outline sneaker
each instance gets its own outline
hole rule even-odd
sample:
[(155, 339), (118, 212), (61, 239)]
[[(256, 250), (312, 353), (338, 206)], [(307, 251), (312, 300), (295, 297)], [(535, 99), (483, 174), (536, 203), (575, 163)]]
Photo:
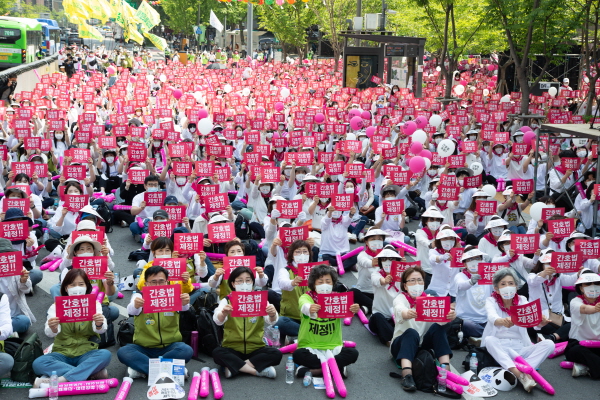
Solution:
[(147, 376), (141, 372), (138, 371), (133, 369), (130, 367), (128, 367), (127, 373), (128, 371), (129, 378), (133, 379), (144, 378)]
[(187, 368), (184, 368), (184, 380), (188, 380), (189, 378), (189, 373)]
[(30, 297), (34, 295), (34, 287), (32, 286), (28, 293), (25, 294), (25, 295)]
[(220, 370), (221, 374), (227, 379), (231, 378), (232, 375), (230, 370), (229, 369), (225, 367), (221, 367)]
[(263, 371), (257, 373), (257, 376), (265, 377), (273, 379), (277, 378), (276, 377), (276, 371), (274, 367), (273, 366), (265, 368)]
[(107, 369), (106, 368), (96, 373), (89, 376), (88, 379), (89, 380), (99, 380), (108, 379), (109, 376), (108, 375)]
[(352, 233), (348, 233), (348, 238), (350, 242), (350, 243), (355, 244), (357, 241), (357, 237), (356, 235)]
[(413, 231), (409, 231), (408, 236), (412, 238), (413, 237), (415, 236), (415, 232)]
[(343, 379), (347, 379), (348, 375), (347, 370), (347, 366), (345, 366), (340, 372)]
[(358, 241), (362, 243), (363, 241), (364, 243), (364, 239), (365, 235), (362, 231), (358, 236)]
[(309, 370), (309, 368), (303, 366), (299, 366), (296, 370), (295, 374), (296, 378), (298, 378), (303, 379), (305, 375)]
[(50, 379), (48, 376), (44, 375), (40, 377), (38, 377), (36, 378), (33, 384), (33, 388), (41, 388), (39, 387), (43, 384), (50, 384)]
[(123, 228), (125, 228), (129, 226), (126, 221), (121, 221), (120, 227), (121, 226)]
[(469, 337), (468, 342), (469, 340), (469, 343), (477, 347), (480, 347), (482, 339), (481, 338), (480, 336), (479, 338), (473, 337)]
[(284, 343), (286, 345), (288, 345), (296, 342), (298, 338), (297, 336), (292, 336), (286, 335), (286, 337)]
[(523, 373), (522, 372), (519, 378), (518, 378), (524, 389), (528, 392), (530, 392), (537, 384), (532, 378), (529, 374)]
[(369, 314), (369, 310), (368, 307), (364, 306), (360, 306), (361, 311), (364, 311), (362, 312), (366, 315), (365, 316)]
[(19, 336), (18, 332), (14, 332), (9, 336), (12, 338), (19, 338)]
[(589, 368), (583, 364), (575, 363), (573, 365), (572, 373), (572, 377), (576, 377), (589, 375)]
[(407, 374), (409, 375), (404, 376), (401, 381), (401, 385), (404, 390), (408, 392), (412, 392), (416, 390), (416, 386), (412, 374)]

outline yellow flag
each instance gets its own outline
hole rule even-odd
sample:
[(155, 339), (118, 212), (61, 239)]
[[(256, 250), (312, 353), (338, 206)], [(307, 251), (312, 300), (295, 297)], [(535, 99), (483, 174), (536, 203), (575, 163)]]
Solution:
[(163, 50), (168, 47), (166, 40), (163, 38), (157, 36), (148, 32), (144, 32), (144, 36), (146, 36), (155, 46), (155, 47), (161, 51), (165, 51)]
[(113, 9), (106, 0), (88, 0), (88, 3), (90, 11), (90, 17), (98, 19), (104, 23), (110, 18), (113, 17)]
[(90, 18), (89, 13), (86, 6), (85, 6), (80, 2), (73, 0), (63, 0), (63, 6), (65, 13), (68, 17), (70, 21), (74, 23), (78, 23), (83, 20), (84, 21)]
[(141, 45), (144, 43), (144, 39), (134, 24), (129, 24), (127, 29), (128, 33), (128, 37), (129, 39), (134, 41)]
[(84, 39), (86, 38), (91, 39), (102, 41), (105, 40), (103, 36), (97, 29), (92, 26), (91, 26), (86, 23), (81, 23), (79, 26), (79, 36)]
[(138, 8), (136, 13), (136, 17), (141, 21), (142, 27), (141, 26), (142, 31), (149, 31), (153, 27), (160, 23), (160, 16), (158, 12), (154, 9), (144, 0)]

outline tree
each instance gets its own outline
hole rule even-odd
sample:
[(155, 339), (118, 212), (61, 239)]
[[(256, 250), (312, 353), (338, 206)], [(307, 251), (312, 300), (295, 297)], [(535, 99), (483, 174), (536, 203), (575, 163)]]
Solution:
[(196, 23), (196, 17), (199, 0), (163, 0), (161, 4), (165, 13), (168, 17), (167, 21), (165, 21), (165, 25), (169, 26), (174, 32), (182, 32), (187, 35), (193, 34), (193, 27)]
[(241, 39), (242, 44), (246, 44), (245, 43), (242, 26), (242, 22), (244, 22), (247, 16), (247, 3), (243, 2), (224, 2), (218, 2), (213, 9), (213, 10), (221, 22), (225, 24), (225, 19), (228, 26), (235, 26), (239, 27), (240, 31)]
[[(529, 95), (531, 90), (540, 80), (553, 60), (555, 55), (564, 54), (571, 44), (570, 39), (576, 35), (576, 29), (584, 15), (585, 9), (574, 10), (571, 3), (560, 0), (488, 0), (493, 16), (498, 19), (505, 33), (510, 55), (514, 63), (518, 82), (522, 93), (521, 102), (521, 114), (527, 114), (529, 106)], [(537, 77), (530, 79), (528, 74), (530, 59), (537, 54), (542, 55), (545, 61), (541, 71)]]
[(14, 0), (0, 0), (0, 15), (7, 15), (12, 9), (16, 7), (16, 4)]
[(285, 45), (296, 47), (298, 54), (303, 58), (307, 42), (306, 28), (316, 23), (317, 19), (312, 9), (306, 7), (302, 4), (297, 3), (290, 5), (287, 4), (283, 7), (271, 5), (265, 5), (257, 7), (255, 9), (259, 18), (259, 26), (273, 33), (276, 37), (283, 45), (283, 58), (287, 57)]
[(600, 56), (599, 39), (600, 3), (596, 0), (586, 0), (584, 6), (584, 11), (582, 35), (583, 59), (583, 67), (589, 88), (586, 100), (585, 117), (592, 117), (592, 109), (593, 103), (596, 98), (596, 94), (595, 89), (597, 80), (600, 76), (598, 74), (597, 61)]

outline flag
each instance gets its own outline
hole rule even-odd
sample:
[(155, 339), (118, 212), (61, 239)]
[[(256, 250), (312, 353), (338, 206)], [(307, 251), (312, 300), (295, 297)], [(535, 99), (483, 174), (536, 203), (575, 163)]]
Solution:
[(142, 31), (148, 31), (160, 23), (160, 16), (158, 12), (153, 8), (144, 0), (138, 8), (136, 13), (136, 17), (141, 21), (142, 27), (141, 26)]
[(224, 27), (223, 26), (223, 25), (219, 20), (212, 10), (211, 9), (210, 16), (210, 25), (211, 25), (216, 28), (217, 31), (222, 32)]
[(148, 38), (155, 46), (155, 47), (161, 51), (165, 51), (163, 50), (168, 47), (166, 40), (163, 38), (157, 36), (148, 32), (143, 32), (144, 36)]
[(105, 0), (88, 0), (89, 14), (90, 18), (94, 18), (99, 19), (102, 23), (106, 23), (109, 18), (113, 17), (113, 9), (109, 3)]
[(91, 26), (84, 22), (79, 24), (79, 36), (83, 39), (87, 38), (96, 40), (103, 41), (104, 39), (103, 35), (95, 28)]

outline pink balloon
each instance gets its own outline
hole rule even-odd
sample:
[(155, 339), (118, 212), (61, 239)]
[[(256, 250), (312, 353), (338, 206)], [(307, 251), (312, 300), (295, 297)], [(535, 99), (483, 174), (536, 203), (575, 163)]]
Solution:
[(176, 99), (180, 99), (182, 97), (183, 93), (180, 89), (174, 89), (172, 93), (173, 95)]
[(325, 117), (324, 114), (320, 113), (317, 113), (314, 117), (314, 121), (319, 124), (320, 124), (325, 121)]
[(366, 132), (367, 137), (371, 138), (376, 132), (376, 127), (372, 126), (368, 126), (370, 127), (367, 127)]
[(198, 112), (198, 116), (199, 120), (202, 119), (207, 118), (208, 116), (208, 111), (205, 109), (199, 109)]
[(417, 173), (421, 172), (425, 169), (426, 165), (426, 164), (423, 158), (419, 156), (414, 156), (416, 157), (411, 158), (409, 162), (409, 168), (413, 173)]
[(494, 77), (493, 75), (490, 79), (494, 82), (496, 82), (498, 78), (495, 74)]
[(284, 108), (284, 103), (282, 102), (276, 102), (274, 105), (275, 110), (279, 112), (281, 112)]
[(494, 66), (493, 64), (489, 64), (487, 67), (488, 71), (494, 71)]
[(413, 141), (410, 147), (411, 154), (418, 155), (424, 150), (423, 147), (422, 143), (421, 143), (417, 141)]
[(528, 131), (524, 133), (523, 139), (523, 143), (529, 144), (533, 146), (535, 145), (534, 142), (536, 138), (536, 136), (535, 132), (531, 131)]
[(531, 131), (533, 130), (528, 126), (522, 126), (519, 130), (524, 133)]
[(415, 122), (411, 121), (408, 122), (404, 124), (404, 133), (407, 135), (412, 135), (418, 128), (417, 124)]
[(136, 77), (132, 76), (131, 75), (130, 79), (129, 79), (131, 83), (135, 83), (137, 79)]
[(368, 111), (363, 111), (361, 114), (362, 119), (370, 119), (371, 117), (371, 113)]
[(424, 158), (428, 158), (431, 161), (433, 158), (433, 153), (432, 155), (431, 151), (425, 149), (421, 151), (419, 155), (420, 156)]
[(428, 122), (427, 118), (423, 116), (420, 116), (415, 119), (415, 123), (418, 129), (423, 129), (427, 126)]
[(354, 116), (350, 121), (350, 127), (354, 130), (360, 130), (363, 126), (363, 122), (361, 117), (359, 116)]
[(353, 118), (361, 115), (360, 111), (356, 109), (353, 109), (348, 112), (349, 119), (351, 119)]
[(463, 79), (462, 79), (459, 81), (461, 85), (466, 86), (467, 86), (467, 81)]
[(256, 111), (263, 112), (265, 111), (264, 107), (258, 107), (256, 110)]

